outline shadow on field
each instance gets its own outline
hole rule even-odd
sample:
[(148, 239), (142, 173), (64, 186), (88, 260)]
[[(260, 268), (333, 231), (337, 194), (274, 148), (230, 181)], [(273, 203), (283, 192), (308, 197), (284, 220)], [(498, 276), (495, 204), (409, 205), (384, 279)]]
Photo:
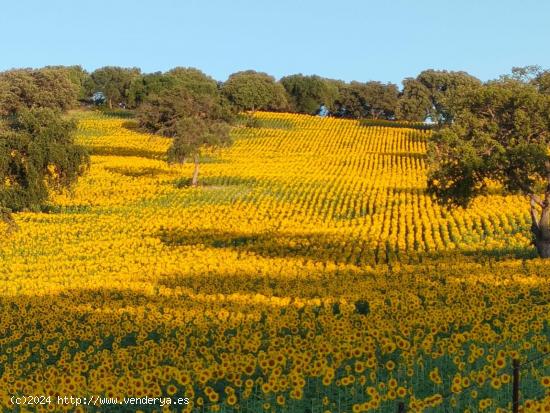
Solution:
[(140, 127), (138, 122), (135, 120), (129, 120), (125, 122), (122, 125), (123, 128), (133, 131), (140, 131)]
[[(263, 274), (259, 277), (257, 273), (203, 274), (192, 274), (181, 272), (167, 274), (158, 279), (157, 284), (170, 289), (181, 288), (197, 294), (210, 294), (214, 295), (223, 292), (223, 294), (249, 294), (254, 295), (258, 293), (267, 294), (277, 297), (297, 297), (309, 299), (328, 296), (338, 297), (349, 294), (349, 285), (356, 285), (365, 280), (373, 279), (375, 276), (373, 272), (367, 271), (360, 275), (349, 273), (336, 274), (334, 270), (324, 269), (321, 276), (313, 276), (305, 271), (303, 275), (297, 277), (282, 276), (278, 274)], [(334, 282), (336, 276), (339, 282)]]
[(187, 231), (177, 229), (163, 229), (157, 235), (165, 245), (174, 246), (204, 245), (214, 248), (227, 248), (271, 258), (279, 258), (292, 257), (305, 258), (315, 261), (332, 261), (336, 263), (343, 263), (347, 262), (342, 252), (346, 246), (346, 240), (335, 238), (329, 234), (303, 233), (298, 234), (285, 232), (269, 232), (259, 233), (229, 232), (217, 230)]
[(125, 167), (106, 167), (105, 169), (110, 172), (116, 173), (124, 176), (131, 177), (143, 177), (147, 176), (152, 177), (156, 176), (160, 174), (166, 174), (170, 172), (161, 168), (148, 167), (146, 168), (138, 168), (140, 169)]
[(511, 259), (518, 260), (525, 260), (534, 259), (538, 257), (535, 247), (509, 247), (507, 248), (499, 248), (472, 250), (454, 250), (442, 251), (418, 254), (421, 263), (424, 261), (439, 261), (444, 260), (448, 262), (469, 262), (484, 263)]
[[(231, 163), (231, 161), (219, 157), (214, 154), (215, 155), (207, 154), (201, 154), (200, 157), (200, 163), (201, 165), (206, 164), (226, 164)], [(193, 164), (192, 159), (188, 159), (185, 163), (191, 165)]]
[[(218, 192), (216, 199), (221, 199), (234, 200), (237, 193), (244, 195), (250, 192), (255, 187), (258, 180), (252, 178), (250, 179), (240, 177), (228, 176), (219, 176), (207, 177), (199, 177), (197, 188), (200, 188), (200, 191), (195, 193), (192, 200), (188, 201), (193, 202), (211, 200), (212, 192)], [(192, 176), (184, 175), (178, 177), (173, 181), (173, 185), (177, 188), (187, 188), (192, 186)]]
[(239, 185), (252, 186), (257, 184), (261, 182), (265, 182), (265, 180), (260, 180), (254, 177), (231, 176), (225, 175), (219, 176), (206, 176), (199, 180), (203, 186), (230, 186)]
[(141, 157), (145, 158), (161, 160), (165, 158), (165, 154), (157, 152), (139, 148), (122, 147), (104, 146), (89, 146), (87, 148), (90, 155), (101, 156), (110, 156), (133, 157)]
[(487, 263), (513, 259), (529, 260), (537, 257), (534, 247), (487, 248), (475, 250), (446, 250), (430, 252), (404, 251), (396, 251), (391, 248), (380, 246), (372, 250), (364, 250), (354, 239), (347, 237), (336, 237), (332, 234), (322, 233), (295, 233), (271, 231), (272, 232), (252, 233), (233, 231), (224, 231), (213, 229), (197, 231), (188, 231), (174, 228), (160, 230), (156, 235), (166, 246), (184, 246), (203, 245), (211, 248), (230, 249), (238, 252), (249, 253), (269, 258), (300, 258), (318, 262), (332, 262), (337, 264), (368, 265), (392, 265), (397, 263), (414, 265), (444, 262), (450, 265), (459, 265), (465, 263)]
[[(417, 187), (389, 187), (387, 188), (395, 193), (400, 193), (417, 195), (426, 193), (426, 181), (420, 180)], [(506, 196), (505, 191), (500, 187), (492, 187), (484, 189), (484, 195), (491, 196)], [(528, 211), (528, 204), (526, 201), (525, 206), (525, 211)], [(460, 206), (455, 210), (463, 210)], [(447, 210), (443, 209), (443, 213)], [(451, 210), (446, 211), (450, 212)]]
[(450, 266), (458, 266), (465, 263), (488, 264), (509, 260), (523, 260), (525, 261), (537, 258), (538, 256), (535, 248), (530, 246), (524, 246), (520, 247), (486, 248), (481, 247), (475, 250), (450, 249), (435, 251), (397, 251), (388, 247), (384, 248), (378, 247), (375, 255), (377, 264), (386, 264), (391, 265), (398, 262), (403, 264), (418, 265), (422, 264), (427, 265), (437, 265), (443, 263)]

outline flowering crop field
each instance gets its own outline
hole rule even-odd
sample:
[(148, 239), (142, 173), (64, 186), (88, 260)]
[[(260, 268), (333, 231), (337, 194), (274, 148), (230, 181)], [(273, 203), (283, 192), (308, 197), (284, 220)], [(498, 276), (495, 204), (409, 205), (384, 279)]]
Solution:
[[(2, 291), (0, 297), (0, 404), (4, 411), (137, 411), (135, 407), (109, 404), (117, 397), (188, 397), (187, 405), (141, 405), (140, 411), (259, 412), (395, 412), (400, 401), (412, 412), (511, 412), (511, 359), (520, 359), (522, 412), (550, 411), (550, 317), (550, 269), (546, 261), (535, 258), (530, 244), (528, 206), (525, 198), (500, 195), (497, 186), (467, 209), (445, 210), (425, 194), (425, 151), (431, 132), (405, 128), (365, 127), (354, 121), (290, 114), (256, 113), (260, 127), (235, 127), (233, 147), (203, 155), (199, 188), (186, 186), (192, 165), (168, 166), (164, 160), (169, 139), (137, 133), (131, 121), (85, 112), (75, 114), (79, 121), (78, 141), (92, 153), (91, 169), (70, 193), (54, 195), (46, 212), (15, 214), (18, 230), (3, 237), (0, 246)], [(102, 397), (105, 402), (92, 405), (14, 405), (9, 398), (14, 395)]]

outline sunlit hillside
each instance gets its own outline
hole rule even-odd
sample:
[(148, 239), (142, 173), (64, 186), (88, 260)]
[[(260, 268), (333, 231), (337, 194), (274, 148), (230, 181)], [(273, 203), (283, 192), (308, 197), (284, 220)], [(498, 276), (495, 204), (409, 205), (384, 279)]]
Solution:
[[(81, 395), (88, 397), (188, 397), (190, 404), (171, 408), (177, 411), (320, 412), (396, 411), (400, 400), (412, 411), (510, 411), (511, 358), (521, 359), (523, 405), (533, 411), (549, 402), (550, 372), (550, 270), (546, 263), (536, 258), (530, 242), (528, 204), (524, 197), (501, 196), (497, 188), (467, 209), (445, 210), (425, 194), (425, 152), (430, 132), (406, 128), (364, 127), (356, 121), (293, 114), (257, 113), (258, 127), (237, 126), (233, 132), (234, 146), (202, 156), (198, 189), (187, 186), (193, 166), (168, 166), (164, 157), (170, 140), (137, 132), (134, 121), (79, 111), (78, 141), (92, 153), (92, 166), (71, 192), (54, 195), (46, 211), (15, 214), (18, 228), (0, 243), (0, 273), (3, 289), (0, 299), (0, 398), (3, 407), (11, 410), (10, 394)], [(106, 399), (81, 408), (85, 411), (119, 411)], [(142, 411), (161, 411), (158, 406), (141, 406)]]

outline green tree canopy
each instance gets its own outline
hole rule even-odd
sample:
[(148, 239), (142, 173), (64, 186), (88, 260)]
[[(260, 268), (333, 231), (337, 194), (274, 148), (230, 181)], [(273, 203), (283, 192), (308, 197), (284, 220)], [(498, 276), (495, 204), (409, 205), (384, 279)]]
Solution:
[(274, 78), (265, 73), (249, 70), (231, 74), (222, 87), (222, 93), (237, 110), (265, 110), (278, 111), (288, 109), (288, 104), (284, 87), (280, 84), (276, 82)]
[(199, 163), (199, 157), (202, 149), (228, 146), (232, 142), (229, 133), (229, 118), (221, 97), (207, 94), (196, 94), (189, 90), (187, 86), (180, 84), (173, 88), (166, 89), (157, 95), (150, 96), (138, 110), (138, 119), (142, 128), (150, 132), (156, 133), (172, 138), (172, 144), (168, 150), (167, 155), (169, 163), (184, 163), (187, 159), (192, 158), (194, 162), (194, 171), (192, 181), (193, 186), (198, 185)]
[(429, 90), (431, 105), (429, 116), (435, 122), (442, 124), (452, 122), (452, 117), (451, 108), (455, 105), (449, 100), (457, 96), (458, 93), (466, 93), (470, 90), (480, 86), (481, 82), (476, 78), (463, 71), (447, 71), (443, 70), (439, 71), (430, 69), (422, 72), (417, 76), (417, 80)]
[(537, 87), (540, 92), (546, 94), (550, 95), (550, 71), (546, 70), (537, 74), (537, 76), (530, 82), (532, 83)]
[(89, 159), (84, 149), (74, 143), (73, 134), (76, 126), (74, 122), (63, 119), (58, 112), (48, 108), (34, 108), (32, 109), (22, 109), (14, 115), (0, 121), (0, 207), (4, 210), (20, 211), (27, 209), (35, 210), (41, 207), (48, 196), (48, 189), (60, 189), (70, 187), (89, 165)]
[(111, 66), (107, 66), (98, 69), (91, 73), (87, 86), (89, 96), (95, 92), (99, 92), (103, 93), (107, 101), (109, 108), (111, 108), (115, 105), (123, 104), (129, 107), (130, 103), (129, 100), (131, 87), (132, 83), (142, 74), (139, 68), (126, 68)]
[(76, 106), (79, 89), (77, 85), (71, 80), (69, 71), (64, 68), (45, 68), (41, 69), (21, 69), (5, 71), (0, 73), (0, 116), (12, 115), (24, 108), (46, 107), (61, 110), (66, 110)]
[(175, 84), (183, 86), (195, 96), (207, 95), (212, 96), (218, 96), (219, 94), (218, 82), (198, 69), (190, 67), (177, 67), (170, 70), (166, 73), (167, 76), (173, 79)]
[(531, 201), (531, 212), (534, 241), (541, 256), (550, 257), (550, 159), (548, 154), (550, 139), (550, 97), (539, 92), (535, 86), (511, 79), (506, 79), (470, 89), (453, 97), (452, 102), (453, 123), (442, 128), (434, 135), (428, 150), (429, 171), (428, 176), (428, 190), (443, 204), (466, 206), (476, 196), (485, 192), (490, 182), (501, 184), (504, 192), (525, 194)]
[(430, 115), (432, 106), (429, 90), (419, 81), (413, 78), (407, 78), (403, 80), (403, 90), (399, 97), (397, 116), (400, 119), (416, 122), (423, 122)]
[(148, 96), (157, 95), (162, 91), (170, 88), (174, 86), (175, 82), (173, 78), (161, 72), (157, 72), (153, 73), (143, 74), (133, 79), (128, 90), (128, 107), (132, 108), (136, 108), (145, 102)]
[(333, 108), (338, 95), (338, 88), (335, 83), (315, 75), (307, 76), (300, 74), (296, 74), (281, 78), (280, 82), (284, 87), (288, 94), (291, 109), (296, 112), (310, 114), (316, 114), (322, 104), (329, 108)]
[(390, 83), (384, 84), (380, 82), (372, 81), (364, 83), (352, 81), (351, 83), (341, 86), (337, 103), (338, 108), (338, 112), (341, 116), (355, 118), (388, 119), (393, 119), (397, 110), (398, 102), (398, 89), (396, 85)]
[(347, 83), (340, 85), (338, 97), (335, 103), (336, 115), (341, 117), (356, 118), (360, 118), (365, 116), (365, 106), (360, 91), (362, 84), (358, 82), (352, 82), (348, 85)]
[(88, 82), (90, 77), (89, 73), (85, 70), (79, 65), (74, 65), (72, 66), (47, 66), (43, 69), (49, 69), (58, 70), (65, 74), (74, 86), (77, 91), (77, 100), (85, 100), (89, 97), (87, 94), (86, 86)]
[(178, 87), (184, 87), (192, 94), (196, 96), (207, 95), (217, 97), (219, 96), (219, 91), (218, 82), (197, 69), (193, 68), (176, 67), (165, 73), (159, 72), (141, 75), (133, 79), (129, 88), (128, 95), (128, 107), (135, 108), (142, 104), (150, 95), (158, 95), (166, 89)]

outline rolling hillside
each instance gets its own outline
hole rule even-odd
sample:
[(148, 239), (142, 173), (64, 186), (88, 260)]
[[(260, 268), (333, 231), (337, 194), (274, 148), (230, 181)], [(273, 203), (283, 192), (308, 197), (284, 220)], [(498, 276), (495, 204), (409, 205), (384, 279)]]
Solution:
[[(233, 147), (203, 155), (199, 188), (186, 186), (192, 166), (168, 166), (164, 160), (169, 139), (138, 133), (131, 121), (84, 112), (75, 114), (79, 121), (78, 141), (92, 153), (91, 169), (70, 193), (55, 195), (47, 211), (16, 214), (18, 228), (0, 246), (0, 274), (5, 290), (0, 299), (0, 344), (7, 354), (0, 365), (0, 404), (9, 406), (8, 395), (32, 390), (36, 394), (114, 397), (189, 397), (188, 411), (274, 411), (303, 412), (394, 411), (401, 400), (413, 411), (506, 411), (509, 407), (512, 357), (528, 363), (522, 371), (522, 395), (532, 412), (547, 403), (550, 380), (550, 271), (543, 260), (536, 259), (530, 241), (527, 202), (523, 197), (501, 196), (496, 187), (466, 210), (444, 210), (425, 194), (425, 151), (430, 132), (404, 128), (363, 127), (356, 121), (277, 113), (256, 113), (260, 128), (236, 127)], [(159, 406), (141, 406), (142, 411), (158, 410)], [(100, 411), (99, 405), (85, 408)]]

